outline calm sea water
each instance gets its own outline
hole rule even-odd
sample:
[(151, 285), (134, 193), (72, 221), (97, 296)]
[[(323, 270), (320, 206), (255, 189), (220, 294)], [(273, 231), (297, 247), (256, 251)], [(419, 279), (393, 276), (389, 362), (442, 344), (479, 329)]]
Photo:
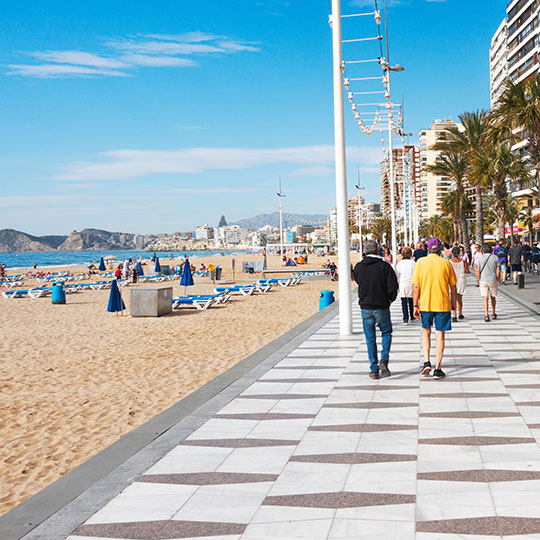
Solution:
[[(145, 259), (151, 259), (153, 252), (136, 250), (122, 251), (63, 252), (16, 253), (10, 253), (0, 254), (0, 263), (5, 263), (8, 269), (20, 269), (32, 268), (35, 262), (39, 268), (61, 266), (79, 266), (91, 264), (99, 264), (100, 258), (109, 255), (113, 255), (117, 256), (119, 261), (133, 257)], [(218, 255), (222, 253), (227, 255), (245, 253), (249, 251), (239, 250), (235, 251), (213, 250), (206, 251), (187, 251), (157, 252), (158, 257), (164, 262), (169, 258), (172, 253), (175, 258), (180, 258), (187, 255), (193, 258), (201, 258)]]

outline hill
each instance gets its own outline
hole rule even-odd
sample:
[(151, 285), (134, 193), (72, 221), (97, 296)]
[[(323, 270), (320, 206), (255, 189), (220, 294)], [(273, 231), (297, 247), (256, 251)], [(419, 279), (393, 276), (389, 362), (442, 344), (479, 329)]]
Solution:
[(0, 231), (0, 253), (21, 252), (44, 252), (56, 250), (66, 239), (66, 236), (50, 236), (36, 237), (23, 232), (11, 229), (4, 229)]

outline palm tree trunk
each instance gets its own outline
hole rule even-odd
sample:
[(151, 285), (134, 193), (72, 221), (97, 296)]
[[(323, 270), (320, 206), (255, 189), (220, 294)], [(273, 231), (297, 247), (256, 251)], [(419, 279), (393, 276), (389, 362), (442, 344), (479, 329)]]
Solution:
[(483, 196), (482, 198), (483, 191), (483, 187), (475, 187), (476, 200), (475, 204), (476, 208), (476, 243), (482, 246), (484, 242), (484, 231), (483, 208)]
[(462, 242), (464, 247), (465, 253), (469, 254), (470, 252), (470, 237), (468, 231), (467, 222), (463, 210), (461, 215), (460, 218), (462, 234)]

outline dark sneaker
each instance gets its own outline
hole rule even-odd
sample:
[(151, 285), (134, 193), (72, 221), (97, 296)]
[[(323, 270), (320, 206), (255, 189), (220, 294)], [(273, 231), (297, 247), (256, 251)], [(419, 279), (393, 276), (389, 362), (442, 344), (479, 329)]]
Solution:
[(433, 378), (438, 379), (444, 378), (447, 375), (440, 369), (435, 369), (433, 373)]
[(452, 322), (458, 323), (456, 322), (458, 322), (458, 318), (456, 317), (452, 317)]
[(386, 361), (382, 360), (381, 359), (379, 363), (380, 373), (380, 378), (384, 378), (392, 376), (391, 375), (391, 373), (388, 367), (388, 365)]
[(461, 320), (463, 320), (465, 318), (462, 314), (457, 317)]
[(420, 374), (428, 377), (431, 371), (431, 363), (429, 362), (425, 362), (420, 372)]
[(370, 378), (376, 380), (377, 380), (381, 377), (379, 377), (379, 372), (370, 372), (369, 375)]

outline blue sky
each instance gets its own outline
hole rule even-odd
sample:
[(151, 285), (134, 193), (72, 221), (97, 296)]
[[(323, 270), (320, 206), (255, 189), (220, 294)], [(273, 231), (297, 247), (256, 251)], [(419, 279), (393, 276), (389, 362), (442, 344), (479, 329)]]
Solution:
[[(0, 109), (3, 115), (0, 136), (0, 228), (13, 228), (36, 234), (61, 234), (87, 227), (142, 233), (187, 231), (202, 223), (216, 224), (223, 212), (229, 221), (277, 210), (277, 177), (282, 174), (286, 211), (293, 213), (326, 213), (334, 204), (332, 62), (329, 0), (154, 0), (94, 0), (90, 2), (21, 0), (3, 5), (3, 31), (0, 35)], [(489, 41), (504, 15), (505, 2), (496, 0), (397, 0), (389, 2), (390, 60), (407, 68), (392, 77), (393, 102), (405, 97), (406, 130), (416, 135), (436, 118), (455, 117), (462, 111), (489, 107)], [(359, 166), (367, 200), (379, 200), (378, 163), (382, 154), (379, 133), (367, 138), (356, 126), (350, 109), (346, 107), (349, 185), (352, 196)], [(376, 27), (371, 17), (343, 20), (344, 40), (375, 35)], [(344, 45), (344, 60), (378, 57), (376, 42)], [(342, 0), (342, 14), (372, 11), (372, 0)], [(379, 76), (376, 65), (364, 64), (349, 76)]]

